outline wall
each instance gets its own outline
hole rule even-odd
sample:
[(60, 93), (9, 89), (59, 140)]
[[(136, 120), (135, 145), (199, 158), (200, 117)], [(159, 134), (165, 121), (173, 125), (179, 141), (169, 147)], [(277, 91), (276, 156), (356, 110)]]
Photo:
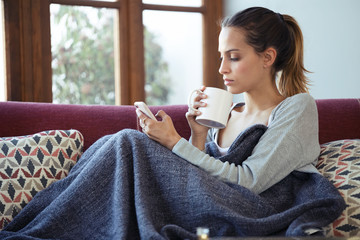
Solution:
[(228, 16), (243, 9), (254, 6), (260, 6), (269, 8), (273, 11), (291, 15), (297, 20), (303, 32), (304, 38), (304, 57), (305, 67), (313, 73), (307, 75), (311, 81), (312, 85), (310, 91), (313, 96), (318, 99), (325, 98), (360, 98), (360, 79), (359, 75), (360, 65), (360, 46), (359, 42), (360, 36), (360, 14), (357, 13), (360, 9), (360, 1), (356, 0), (291, 0), (292, 1), (284, 0), (224, 0), (224, 16)]

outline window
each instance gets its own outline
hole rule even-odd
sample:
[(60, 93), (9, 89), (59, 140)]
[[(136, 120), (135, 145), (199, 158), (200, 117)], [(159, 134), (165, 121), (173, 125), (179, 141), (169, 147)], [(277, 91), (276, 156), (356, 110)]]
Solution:
[[(7, 34), (6, 51), (10, 54), (7, 59), (8, 79), (8, 100), (51, 102), (68, 103), (103, 104), (133, 104), (134, 101), (145, 100), (152, 104), (178, 104), (185, 103), (189, 90), (200, 85), (223, 87), (218, 72), (217, 38), (219, 29), (217, 24), (222, 12), (222, 0), (112, 0), (95, 1), (91, 0), (51, 0), (47, 1), (29, 0), (4, 0), (5, 20), (5, 30)], [(62, 29), (66, 16), (62, 9), (78, 12), (82, 17), (82, 21), (89, 23), (89, 27), (82, 27), (81, 30)], [(176, 35), (169, 31), (169, 26), (155, 23), (160, 18), (177, 29), (184, 28), (184, 33)], [(107, 44), (109, 50), (102, 51), (101, 46), (94, 40), (101, 40), (102, 37), (110, 39)], [(70, 59), (65, 68), (62, 57), (63, 51), (71, 52)], [(60, 98), (59, 90), (68, 88), (68, 94)], [(63, 37), (71, 31), (78, 39)], [(109, 22), (109, 31), (104, 31), (106, 18)], [(166, 43), (173, 43), (181, 37), (185, 39), (167, 47)], [(88, 51), (95, 55), (81, 55), (80, 51)], [(95, 72), (102, 67), (106, 70), (106, 74)], [(159, 61), (150, 63), (154, 56), (159, 57)], [(94, 61), (95, 57), (107, 59)], [(99, 82), (95, 83), (90, 79), (97, 79)], [(157, 47), (157, 52), (152, 52)]]
[(64, 5), (56, 4), (51, 4), (50, 9), (51, 24), (52, 80), (53, 103), (94, 104), (106, 104), (115, 105), (115, 100), (114, 40), (114, 24), (116, 13), (114, 9)]
[(177, 12), (163, 11), (145, 10), (143, 14), (145, 46), (145, 72), (146, 80), (145, 84), (146, 100), (149, 104), (157, 105), (166, 104), (177, 104), (186, 103), (188, 94), (194, 89), (200, 87), (202, 83), (202, 17), (200, 13)]

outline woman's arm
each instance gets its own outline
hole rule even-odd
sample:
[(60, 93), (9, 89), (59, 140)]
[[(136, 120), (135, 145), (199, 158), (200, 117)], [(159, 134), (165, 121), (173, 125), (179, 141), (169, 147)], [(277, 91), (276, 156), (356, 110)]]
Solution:
[[(261, 138), (259, 142), (254, 149), (252, 155), (240, 165), (232, 164), (218, 160), (195, 148), (185, 140), (181, 139), (173, 148), (173, 152), (215, 176), (227, 181), (241, 185), (257, 193), (262, 192), (281, 180), (293, 171), (302, 168), (313, 163), (316, 161), (320, 151), (318, 140), (318, 121), (316, 104), (313, 98), (307, 94), (298, 94), (285, 100), (273, 110), (270, 123), (267, 130)], [(307, 170), (312, 169), (310, 166)]]

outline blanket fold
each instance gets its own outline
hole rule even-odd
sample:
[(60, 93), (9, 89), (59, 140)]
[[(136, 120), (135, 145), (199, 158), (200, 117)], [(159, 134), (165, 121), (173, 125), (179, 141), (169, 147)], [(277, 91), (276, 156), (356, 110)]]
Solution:
[[(319, 174), (310, 174), (294, 172), (280, 182), (259, 195), (255, 194), (243, 187), (221, 181), (176, 155), (145, 135), (135, 130), (123, 130), (116, 134), (103, 137), (87, 150), (65, 179), (56, 182), (46, 189), (40, 192), (0, 234), (0, 239), (159, 239), (196, 239), (196, 227), (206, 227), (210, 229), (210, 236), (267, 236), (271, 235), (304, 236), (308, 228), (320, 228), (327, 225), (338, 217), (345, 206), (343, 199), (332, 184)], [(231, 155), (242, 149), (250, 153), (261, 135), (266, 129), (255, 127), (246, 136), (238, 138)], [(255, 136), (250, 142), (248, 136)]]

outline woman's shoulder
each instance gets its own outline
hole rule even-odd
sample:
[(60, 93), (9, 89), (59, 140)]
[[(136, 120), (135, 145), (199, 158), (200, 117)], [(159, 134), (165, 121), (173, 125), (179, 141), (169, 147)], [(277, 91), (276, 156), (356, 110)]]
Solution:
[(306, 93), (301, 93), (288, 97), (279, 104), (272, 112), (270, 119), (271, 123), (275, 119), (286, 119), (293, 118), (309, 119), (309, 121), (315, 121), (317, 117), (317, 109), (316, 104), (314, 98), (310, 94)]
[(298, 111), (302, 109), (302, 110), (309, 109), (316, 109), (316, 104), (315, 100), (310, 94), (306, 93), (301, 93), (288, 97), (276, 107), (279, 109), (289, 109), (287, 108), (294, 109), (294, 107)]
[(311, 104), (315, 103), (315, 101), (313, 97), (308, 93), (298, 93), (298, 94), (291, 96), (285, 99), (284, 101), (286, 101), (290, 104), (299, 104), (297, 103), (304, 104)]

